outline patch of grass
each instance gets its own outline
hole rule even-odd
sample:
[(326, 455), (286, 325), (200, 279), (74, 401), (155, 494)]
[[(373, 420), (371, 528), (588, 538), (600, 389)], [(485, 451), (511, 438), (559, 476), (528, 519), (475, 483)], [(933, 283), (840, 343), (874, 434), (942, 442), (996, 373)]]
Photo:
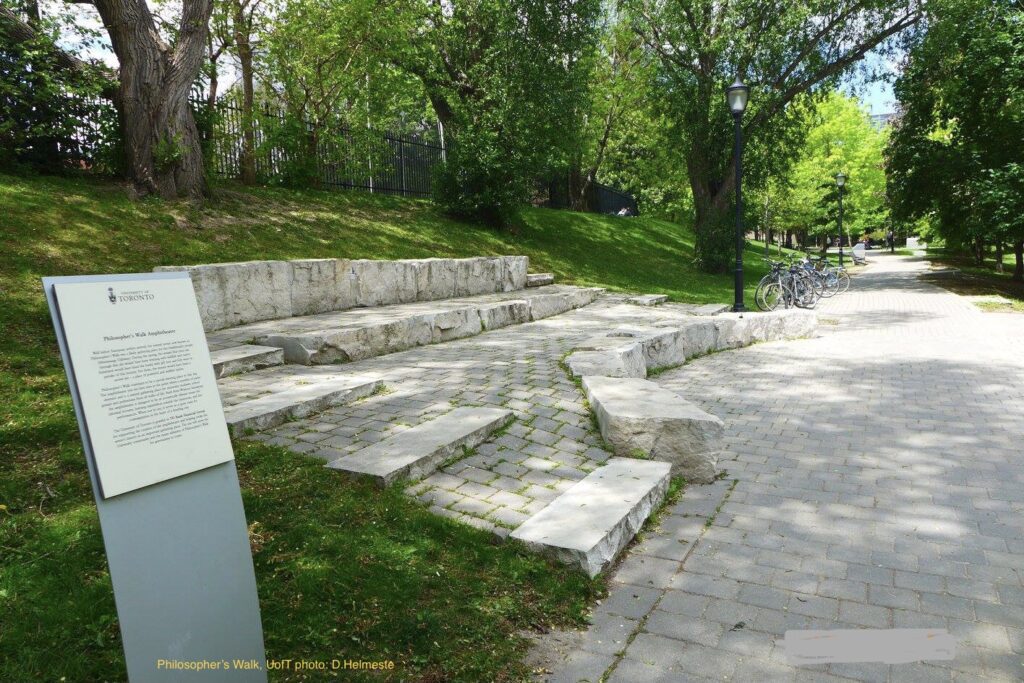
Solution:
[[(396, 660), (395, 680), (520, 680), (528, 674), (518, 662), (526, 645), (514, 633), (548, 628), (551, 623), (583, 624), (589, 602), (603, 587), (580, 573), (557, 568), (515, 543), (497, 544), (491, 534), (430, 514), (395, 487), (381, 492), (375, 485), (344, 482), (316, 461), (272, 446), (237, 442), (236, 451), (247, 517), (258, 534), (253, 546), (268, 658)], [(0, 528), (5, 560), (0, 575), (0, 618), (5, 626), (0, 640), (0, 680), (122, 680), (124, 676), (114, 605), (94, 507), (83, 502), (45, 517), (33, 511), (6, 517)], [(276, 673), (273, 680), (306, 680), (302, 674)]]
[[(390, 258), (524, 254), (531, 258), (531, 271), (553, 271), (559, 281), (670, 296), (674, 301), (723, 302), (731, 300), (731, 276), (699, 273), (693, 267), (693, 234), (686, 226), (644, 217), (622, 218), (539, 209), (524, 209), (514, 231), (498, 231), (446, 218), (430, 202), (353, 192), (329, 192), (221, 186), (204, 206), (150, 199), (135, 201), (122, 185), (86, 178), (18, 177), (0, 174), (0, 295), (0, 396), (0, 666), (0, 680), (122, 680), (124, 673), (119, 634), (103, 546), (76, 423), (39, 279), (46, 275), (147, 272), (159, 265), (248, 260), (331, 257)], [(399, 665), (393, 677), (408, 680), (517, 680), (527, 677), (518, 660), (525, 647), (515, 632), (578, 623), (601, 584), (508, 544), (494, 545), (489, 534), (435, 516), (394, 488), (383, 492), (367, 484), (342, 480), (316, 461), (267, 445), (239, 444), (236, 449), (248, 519), (254, 530), (254, 555), (269, 657), (394, 659)], [(756, 245), (747, 252), (749, 296), (765, 268)], [(299, 674), (277, 673), (274, 680), (302, 680)]]
[(974, 302), (977, 307), (985, 311), (992, 312), (1001, 312), (1024, 313), (1024, 300), (983, 300)]
[(928, 249), (928, 258), (934, 266), (956, 268), (961, 271), (960, 277), (952, 278), (930, 279), (929, 282), (957, 294), (974, 297), (990, 297), (994, 300), (973, 302), (982, 310), (1000, 312), (1024, 312), (1024, 282), (1017, 282), (1012, 279), (1013, 268), (1012, 264), (1005, 268), (1003, 273), (996, 272), (993, 259), (979, 266), (972, 257), (955, 253), (945, 249)]

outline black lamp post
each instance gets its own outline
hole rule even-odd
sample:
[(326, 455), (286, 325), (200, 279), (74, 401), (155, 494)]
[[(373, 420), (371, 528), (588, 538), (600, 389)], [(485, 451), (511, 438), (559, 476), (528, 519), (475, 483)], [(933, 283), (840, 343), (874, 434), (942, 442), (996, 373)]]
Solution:
[(843, 258), (844, 254), (843, 247), (843, 206), (842, 202), (845, 183), (847, 179), (846, 175), (840, 172), (836, 174), (835, 179), (838, 190), (838, 219), (839, 241), (839, 266), (843, 267)]
[(736, 235), (735, 295), (734, 311), (742, 313), (745, 309), (744, 305), (743, 276), (743, 253), (744, 241), (742, 190), (742, 137), (741, 120), (748, 102), (750, 89), (737, 77), (736, 81), (726, 89), (727, 101), (734, 120), (734, 152), (736, 207), (735, 225)]

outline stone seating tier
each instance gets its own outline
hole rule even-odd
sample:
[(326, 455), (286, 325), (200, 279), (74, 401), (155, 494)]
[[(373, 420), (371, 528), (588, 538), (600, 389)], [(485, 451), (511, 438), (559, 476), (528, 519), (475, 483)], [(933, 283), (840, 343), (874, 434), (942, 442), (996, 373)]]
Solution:
[(287, 318), (355, 308), (447, 299), (525, 289), (527, 282), (528, 257), (522, 256), (497, 256), (460, 259), (376, 260), (312, 259), (285, 261), (259, 261), (156, 267), (154, 272), (187, 271), (191, 276), (204, 328), (208, 332), (258, 321)]

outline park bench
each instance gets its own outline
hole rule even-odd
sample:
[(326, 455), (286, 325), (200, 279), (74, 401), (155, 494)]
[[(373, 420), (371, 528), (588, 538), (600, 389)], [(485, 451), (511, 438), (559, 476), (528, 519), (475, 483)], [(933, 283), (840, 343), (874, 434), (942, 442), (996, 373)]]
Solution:
[(855, 265), (866, 265), (866, 248), (863, 242), (855, 244), (852, 250), (852, 258)]

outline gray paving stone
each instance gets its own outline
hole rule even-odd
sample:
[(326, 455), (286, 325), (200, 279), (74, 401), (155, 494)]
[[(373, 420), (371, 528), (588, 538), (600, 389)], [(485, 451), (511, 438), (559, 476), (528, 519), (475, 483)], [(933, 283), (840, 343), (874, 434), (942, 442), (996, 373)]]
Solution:
[(679, 640), (695, 643), (700, 645), (711, 646), (717, 645), (725, 629), (724, 625), (708, 620), (691, 620), (676, 614), (657, 610), (651, 612), (644, 624), (644, 629), (648, 632)]
[(656, 602), (662, 595), (662, 591), (656, 589), (626, 584), (613, 583), (607, 597), (601, 602), (596, 611), (609, 613), (634, 619), (638, 619), (650, 612)]
[(613, 655), (603, 655), (577, 650), (570, 654), (568, 658), (554, 666), (551, 674), (544, 679), (547, 683), (599, 683), (604, 672), (616, 661)]
[(629, 638), (637, 628), (639, 622), (618, 615), (606, 614), (595, 614), (590, 628), (584, 633), (580, 648), (585, 651), (601, 654), (613, 655), (623, 651)]
[(620, 661), (605, 683), (635, 683), (639, 681), (654, 683), (679, 683), (679, 673), (656, 667), (629, 657), (625, 657)]

